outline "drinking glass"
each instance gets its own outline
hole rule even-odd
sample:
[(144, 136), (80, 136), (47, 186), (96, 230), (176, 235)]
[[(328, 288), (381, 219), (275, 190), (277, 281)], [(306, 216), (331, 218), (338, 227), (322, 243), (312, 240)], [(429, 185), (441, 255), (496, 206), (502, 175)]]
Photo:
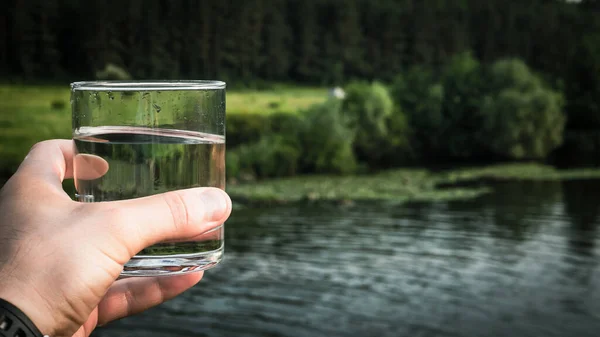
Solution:
[[(74, 178), (76, 190), (76, 199), (81, 202), (103, 202), (142, 197), (173, 190), (197, 187), (214, 187), (225, 189), (225, 83), (218, 81), (98, 81), (94, 82), (76, 82), (71, 84), (72, 128), (75, 151), (74, 162)], [(224, 245), (224, 228), (220, 226), (188, 242), (164, 242), (144, 249), (125, 265), (121, 276), (151, 276), (184, 273), (211, 268), (222, 260)]]

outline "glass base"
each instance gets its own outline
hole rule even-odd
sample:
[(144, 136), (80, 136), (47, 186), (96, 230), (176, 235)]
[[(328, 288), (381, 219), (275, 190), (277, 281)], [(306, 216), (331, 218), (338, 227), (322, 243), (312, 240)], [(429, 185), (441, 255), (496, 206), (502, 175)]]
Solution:
[(129, 262), (125, 264), (123, 271), (121, 273), (120, 278), (131, 277), (166, 276), (177, 275), (205, 270), (212, 268), (222, 260), (224, 249), (222, 247), (218, 249), (206, 252), (191, 254), (168, 255), (156, 256), (142, 255), (133, 257)]

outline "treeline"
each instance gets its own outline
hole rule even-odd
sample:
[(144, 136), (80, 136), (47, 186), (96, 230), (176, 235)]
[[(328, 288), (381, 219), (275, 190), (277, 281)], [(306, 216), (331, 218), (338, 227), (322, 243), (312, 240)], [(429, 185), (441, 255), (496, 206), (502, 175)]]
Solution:
[(353, 78), (390, 79), (392, 75), (413, 64), (439, 66), (457, 52), (472, 50), (477, 58), (486, 62), (509, 56), (519, 56), (536, 69), (559, 76), (567, 74), (593, 54), (599, 31), (595, 1), (572, 2), (555, 0), (456, 0), (448, 1), (426, 0), (204, 0), (133, 0), (124, 2), (113, 0), (6, 0), (0, 15), (0, 63), (2, 74), (32, 78), (53, 78), (60, 75), (75, 76), (90, 76), (110, 62), (123, 67), (137, 78), (209, 78), (288, 80), (335, 83)]
[(563, 142), (565, 120), (563, 94), (551, 88), (523, 62), (517, 59), (503, 59), (484, 66), (469, 53), (461, 53), (450, 59), (437, 74), (426, 67), (416, 66), (395, 75), (390, 85), (374, 82), (355, 81), (346, 86), (344, 98), (332, 98), (297, 114), (275, 114), (270, 116), (246, 114), (231, 115), (228, 119), (228, 148), (227, 161), (228, 177), (248, 179), (295, 175), (299, 173), (323, 173), (346, 174), (414, 164), (484, 160), (543, 160)]
[(215, 78), (258, 85), (275, 81), (314, 84), (341, 84), (357, 79), (382, 81), (389, 84), (397, 74), (417, 65), (430, 69), (436, 77), (452, 56), (470, 50), (476, 59), (487, 65), (499, 59), (514, 57), (522, 59), (553, 88), (564, 92), (567, 117), (566, 143), (570, 149), (593, 148), (600, 159), (600, 14), (600, 3), (594, 0), (569, 1), (565, 0), (306, 0), (127, 0), (5, 0), (0, 14), (0, 78), (23, 81), (89, 79), (109, 65), (116, 65), (137, 79), (153, 78), (180, 79)]

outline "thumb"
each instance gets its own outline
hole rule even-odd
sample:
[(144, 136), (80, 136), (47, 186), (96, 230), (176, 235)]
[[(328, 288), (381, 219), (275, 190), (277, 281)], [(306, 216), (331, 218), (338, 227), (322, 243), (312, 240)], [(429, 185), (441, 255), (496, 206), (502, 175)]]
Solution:
[(223, 190), (216, 188), (194, 188), (169, 192), (137, 199), (91, 204), (90, 205), (101, 207), (106, 217), (103, 222), (115, 237), (127, 239), (122, 241), (127, 245), (128, 250), (134, 254), (151, 245), (165, 241), (190, 239), (221, 225), (230, 215), (232, 207), (230, 198)]

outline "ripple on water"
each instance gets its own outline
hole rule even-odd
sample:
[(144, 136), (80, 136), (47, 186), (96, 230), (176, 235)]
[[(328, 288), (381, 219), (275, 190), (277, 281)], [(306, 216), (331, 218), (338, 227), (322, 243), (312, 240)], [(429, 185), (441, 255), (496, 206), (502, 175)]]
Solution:
[[(395, 206), (358, 205), (353, 207), (314, 206), (280, 207), (257, 209), (246, 208), (235, 212), (226, 226), (226, 257), (221, 265), (206, 273), (201, 283), (181, 296), (143, 314), (120, 321), (96, 332), (97, 337), (124, 336), (404, 336), (596, 336), (600, 330), (600, 285), (598, 217), (600, 211), (589, 183), (600, 189), (600, 183), (569, 182), (557, 187), (555, 183), (544, 184), (508, 183), (497, 185), (495, 193), (473, 201)], [(581, 198), (581, 190), (588, 191), (588, 198)]]

